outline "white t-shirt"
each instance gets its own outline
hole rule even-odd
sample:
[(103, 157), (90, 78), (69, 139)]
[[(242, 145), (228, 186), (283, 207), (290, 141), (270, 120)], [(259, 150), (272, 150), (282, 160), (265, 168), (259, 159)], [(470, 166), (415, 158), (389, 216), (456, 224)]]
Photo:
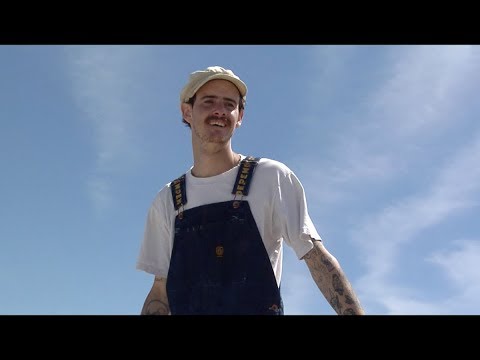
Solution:
[[(283, 242), (292, 247), (298, 258), (302, 258), (313, 246), (312, 239), (321, 239), (309, 215), (303, 187), (296, 175), (283, 163), (267, 158), (261, 158), (254, 171), (248, 195), (242, 198), (248, 202), (273, 268), (278, 285), (280, 284), (282, 272)], [(149, 209), (147, 216), (143, 240), (137, 260), (136, 268), (160, 277), (167, 278), (174, 238), (174, 226), (176, 213), (169, 182), (158, 192)], [(187, 202), (184, 206), (184, 210), (208, 204), (233, 200), (234, 196), (232, 192), (239, 166), (238, 165), (222, 174), (205, 178), (199, 178), (192, 175), (191, 168), (186, 173), (186, 192)]]

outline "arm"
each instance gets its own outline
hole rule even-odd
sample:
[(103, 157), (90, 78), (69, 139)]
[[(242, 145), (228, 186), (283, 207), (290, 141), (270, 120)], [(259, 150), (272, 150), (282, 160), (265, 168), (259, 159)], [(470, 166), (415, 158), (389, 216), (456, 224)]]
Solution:
[(170, 313), (166, 289), (166, 283), (167, 279), (163, 278), (155, 277), (154, 282), (150, 291), (147, 296), (140, 315), (169, 315)]
[(364, 311), (351, 285), (335, 257), (329, 253), (321, 241), (312, 239), (314, 246), (302, 259), (304, 259), (316, 284), (324, 296), (338, 315), (365, 315)]

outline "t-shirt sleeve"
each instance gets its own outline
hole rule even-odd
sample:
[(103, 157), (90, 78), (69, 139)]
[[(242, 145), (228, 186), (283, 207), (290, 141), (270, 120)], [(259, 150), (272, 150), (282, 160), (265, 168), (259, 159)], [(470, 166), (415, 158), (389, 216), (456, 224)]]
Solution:
[(278, 190), (275, 195), (275, 214), (274, 218), (279, 222), (278, 226), (280, 226), (283, 238), (287, 245), (293, 248), (298, 258), (301, 259), (307, 252), (313, 248), (313, 243), (311, 239), (322, 240), (315, 227), (309, 215), (305, 192), (303, 187), (297, 176), (289, 170), (284, 176), (280, 176)]
[(154, 201), (148, 211), (145, 226), (143, 239), (137, 259), (136, 268), (160, 277), (167, 278), (172, 246), (170, 226), (167, 225), (168, 219), (164, 208), (161, 206), (162, 202), (158, 201)]

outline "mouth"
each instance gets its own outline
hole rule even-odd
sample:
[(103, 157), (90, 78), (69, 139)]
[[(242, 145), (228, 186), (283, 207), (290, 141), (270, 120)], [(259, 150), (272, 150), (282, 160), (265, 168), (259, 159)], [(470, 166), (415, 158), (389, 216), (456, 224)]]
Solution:
[(210, 119), (208, 122), (209, 125), (211, 126), (223, 128), (227, 126), (227, 122), (226, 120), (218, 119)]

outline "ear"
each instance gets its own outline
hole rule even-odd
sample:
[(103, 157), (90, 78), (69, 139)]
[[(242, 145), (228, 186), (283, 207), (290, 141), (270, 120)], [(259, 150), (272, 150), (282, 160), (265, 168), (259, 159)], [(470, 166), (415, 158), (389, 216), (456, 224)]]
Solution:
[(241, 126), (243, 118), (244, 112), (243, 108), (239, 113), (239, 117), (237, 121), (235, 126), (237, 127), (235, 128), (239, 128)]
[(190, 124), (191, 124), (192, 118), (192, 107), (190, 104), (186, 103), (182, 103), (181, 106), (181, 110), (183, 119), (189, 123)]

